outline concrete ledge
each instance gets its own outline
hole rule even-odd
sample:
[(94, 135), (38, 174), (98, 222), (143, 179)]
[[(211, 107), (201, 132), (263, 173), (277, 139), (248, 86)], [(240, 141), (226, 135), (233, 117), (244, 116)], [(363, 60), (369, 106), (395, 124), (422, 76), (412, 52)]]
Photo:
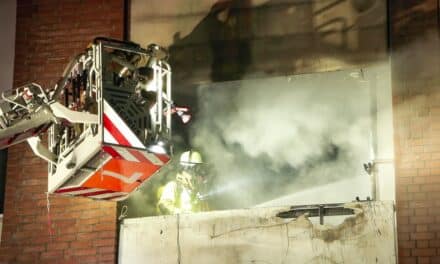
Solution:
[(119, 263), (198, 263), (342, 263), (396, 263), (394, 212), (393, 202), (361, 202), (342, 205), (353, 213), (335, 226), (314, 224), (305, 214), (295, 218), (276, 217), (279, 213), (293, 210), (289, 207), (261, 208), (208, 212), (209, 213), (189, 214), (141, 218), (124, 220), (121, 226), (119, 256)]

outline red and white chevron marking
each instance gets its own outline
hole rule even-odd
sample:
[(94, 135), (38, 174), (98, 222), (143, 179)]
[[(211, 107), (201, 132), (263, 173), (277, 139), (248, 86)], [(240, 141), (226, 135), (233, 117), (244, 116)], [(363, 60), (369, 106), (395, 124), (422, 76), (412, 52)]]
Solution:
[(111, 200), (123, 198), (129, 194), (125, 192), (116, 192), (114, 191), (97, 188), (79, 187), (68, 187), (66, 188), (62, 188), (55, 191), (55, 193), (60, 194), (75, 196), (89, 197), (95, 199)]
[(131, 147), (142, 148), (146, 148), (139, 139), (125, 123), (121, 118), (107, 102), (103, 99), (104, 105), (103, 121), (104, 127), (104, 142), (109, 143), (120, 145), (123, 145)]
[(165, 155), (160, 155), (148, 152), (149, 151), (144, 151), (116, 146), (104, 145), (103, 150), (109, 154), (114, 158), (124, 159), (124, 160), (136, 162), (144, 162), (151, 163), (158, 166), (163, 166), (169, 159), (169, 157)]

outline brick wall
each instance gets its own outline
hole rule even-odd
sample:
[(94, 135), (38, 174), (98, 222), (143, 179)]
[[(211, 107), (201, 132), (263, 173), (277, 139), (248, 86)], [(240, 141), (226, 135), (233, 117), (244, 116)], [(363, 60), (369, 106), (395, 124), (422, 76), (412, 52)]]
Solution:
[(412, 263), (416, 264), (431, 263), (440, 263), (440, 61), (440, 50), (437, 0), (415, 1), (401, 0), (391, 1), (392, 21), (392, 76), (395, 136), (397, 221), (399, 256), (399, 263)]
[[(20, 144), (9, 149), (3, 232), (0, 250), (0, 263), (33, 263), (37, 262), (58, 263), (114, 263), (116, 259), (116, 203), (100, 202), (79, 198), (70, 198), (55, 196), (50, 196), (51, 210), (51, 229), (53, 234), (49, 235), (48, 216), (46, 205), (47, 175), (46, 163), (33, 155), (26, 144)], [(45, 87), (53, 87), (68, 62), (76, 53), (81, 52), (95, 36), (105, 36), (121, 38), (123, 33), (123, 0), (19, 0), (17, 8), (17, 23), (14, 85), (18, 86), (31, 81), (40, 83)]]
[[(393, 92), (396, 162), (398, 239), (400, 263), (440, 263), (440, 79), (437, 4), (436, 0), (417, 1), (397, 0), (391, 2), (392, 20), (393, 74)], [(7, 178), (4, 226), (0, 250), (0, 263), (30, 263), (37, 262), (60, 263), (66, 262), (95, 263), (115, 262), (116, 212), (115, 204), (78, 198), (50, 197), (52, 228), (53, 235), (49, 235), (48, 218), (45, 195), (47, 179), (46, 163), (34, 156), (25, 144), (10, 148)], [(120, 38), (123, 32), (123, 0), (49, 0), (31, 1), (19, 0), (17, 11), (17, 34), (15, 68), (15, 87), (32, 80), (52, 87), (70, 58), (85, 47), (95, 36), (101, 35)]]

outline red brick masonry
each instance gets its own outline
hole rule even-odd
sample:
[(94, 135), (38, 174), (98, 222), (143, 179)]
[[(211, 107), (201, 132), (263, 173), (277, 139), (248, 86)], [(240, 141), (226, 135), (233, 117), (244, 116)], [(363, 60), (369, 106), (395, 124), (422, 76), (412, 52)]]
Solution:
[[(9, 149), (3, 230), (0, 251), (0, 263), (116, 263), (116, 204), (112, 202), (100, 202), (79, 198), (70, 198), (55, 196), (50, 196), (51, 210), (51, 225), (53, 236), (49, 236), (48, 219), (45, 190), (47, 190), (47, 163), (34, 156), (26, 144), (20, 144)], [(123, 0), (19, 0), (17, 8), (17, 23), (14, 86), (18, 86), (30, 81), (39, 83), (46, 87), (53, 87), (68, 62), (76, 54), (82, 51), (95, 36), (103, 36), (122, 38), (123, 32)]]

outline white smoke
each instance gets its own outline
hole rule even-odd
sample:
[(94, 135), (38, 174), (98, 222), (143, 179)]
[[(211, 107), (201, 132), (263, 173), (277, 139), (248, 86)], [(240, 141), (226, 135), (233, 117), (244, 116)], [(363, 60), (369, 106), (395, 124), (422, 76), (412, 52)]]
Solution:
[(210, 194), (216, 195), (217, 203), (226, 203), (223, 207), (251, 206), (302, 189), (364, 174), (362, 164), (370, 159), (371, 137), (371, 114), (370, 89), (362, 81), (349, 75), (350, 72), (340, 72), (249, 80), (214, 84), (200, 87), (199, 99), (201, 103), (197, 121), (193, 124), (192, 137), (192, 145), (200, 150), (206, 155), (216, 174)]

